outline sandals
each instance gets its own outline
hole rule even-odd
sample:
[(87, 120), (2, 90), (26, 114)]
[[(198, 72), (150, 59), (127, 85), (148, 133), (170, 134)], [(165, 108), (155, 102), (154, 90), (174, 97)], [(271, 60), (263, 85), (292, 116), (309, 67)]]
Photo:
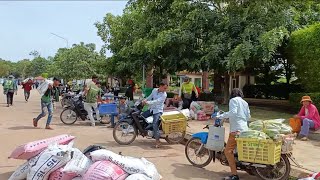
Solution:
[(36, 127), (38, 126), (38, 123), (34, 117), (33, 122), (33, 126)]

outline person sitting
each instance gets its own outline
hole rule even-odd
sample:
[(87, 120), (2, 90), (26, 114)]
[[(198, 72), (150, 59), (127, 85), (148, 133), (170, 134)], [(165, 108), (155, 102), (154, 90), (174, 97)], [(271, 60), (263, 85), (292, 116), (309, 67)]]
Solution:
[(119, 114), (111, 114), (110, 121), (111, 121), (111, 125), (107, 127), (110, 128), (114, 128), (115, 124), (115, 116), (118, 116), (119, 121), (127, 117), (129, 113), (129, 106), (126, 100), (126, 97), (121, 96), (120, 98), (119, 96), (120, 101), (118, 106), (119, 110)]
[(166, 103), (166, 107), (170, 107), (172, 106), (178, 108), (180, 107), (181, 103), (181, 98), (179, 97), (179, 93), (175, 92), (174, 97), (167, 100)]
[(319, 113), (315, 105), (313, 104), (311, 99), (310, 96), (303, 96), (300, 102), (302, 103), (302, 107), (300, 111), (297, 115), (293, 116), (296, 118), (299, 118), (302, 122), (301, 130), (299, 135), (298, 138), (299, 138), (303, 141), (307, 141), (310, 129), (316, 130), (320, 129), (320, 118)]

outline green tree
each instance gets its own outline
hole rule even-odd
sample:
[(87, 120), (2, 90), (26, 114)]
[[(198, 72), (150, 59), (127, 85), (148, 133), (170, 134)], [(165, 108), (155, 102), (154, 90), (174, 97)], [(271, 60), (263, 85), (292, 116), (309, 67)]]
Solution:
[(60, 48), (53, 59), (51, 64), (49, 65), (48, 72), (50, 76), (58, 76), (66, 80), (81, 79), (90, 77), (95, 74), (102, 76), (103, 72), (100, 67), (102, 66), (105, 67), (104, 61), (105, 63), (105, 58), (95, 51), (96, 48), (94, 44), (87, 44), (82, 43), (78, 44), (74, 44), (71, 48)]

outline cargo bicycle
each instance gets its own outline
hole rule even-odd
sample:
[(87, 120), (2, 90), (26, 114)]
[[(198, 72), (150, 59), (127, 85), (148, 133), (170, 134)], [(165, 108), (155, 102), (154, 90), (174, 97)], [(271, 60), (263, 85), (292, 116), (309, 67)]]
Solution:
[[(297, 164), (292, 156), (292, 150), (293, 138), (289, 136), (281, 138), (283, 139), (275, 141), (269, 139), (265, 140), (245, 138), (236, 138), (237, 142), (237, 151), (234, 152), (234, 156), (236, 161), (236, 165), (238, 170), (246, 171), (248, 174), (256, 176), (261, 179), (266, 180), (285, 180), (289, 179), (291, 168), (290, 160)], [(191, 164), (196, 167), (202, 168), (210, 164), (211, 161), (219, 160), (222, 165), (229, 166), (227, 159), (224, 153), (224, 148), (226, 144), (224, 141), (224, 135), (225, 131), (223, 126), (224, 120), (217, 119), (214, 125), (207, 125), (202, 129), (208, 129), (210, 132), (201, 132), (193, 134), (190, 140), (185, 144), (185, 153), (186, 157)], [(215, 116), (219, 114), (218, 113), (213, 115)]]

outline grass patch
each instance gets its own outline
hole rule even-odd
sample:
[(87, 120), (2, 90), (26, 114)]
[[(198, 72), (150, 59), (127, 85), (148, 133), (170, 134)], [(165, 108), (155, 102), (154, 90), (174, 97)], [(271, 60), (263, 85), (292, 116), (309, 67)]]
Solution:
[[(267, 108), (254, 106), (250, 106), (251, 115), (253, 120), (257, 119), (262, 120), (276, 119), (280, 118), (285, 119), (287, 120), (293, 116), (293, 114), (291, 114), (284, 112), (280, 112), (271, 108)], [(223, 110), (224, 111), (228, 111), (228, 105), (219, 105), (219, 109)]]

